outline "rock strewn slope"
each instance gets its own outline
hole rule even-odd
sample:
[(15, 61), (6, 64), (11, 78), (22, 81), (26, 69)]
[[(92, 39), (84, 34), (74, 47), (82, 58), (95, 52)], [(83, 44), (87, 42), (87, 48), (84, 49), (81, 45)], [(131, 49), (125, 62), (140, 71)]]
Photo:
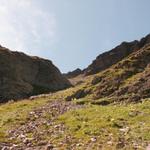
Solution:
[(51, 61), (44, 59), (36, 57), (32, 57), (28, 56), (23, 53), (15, 52), (13, 52), (3, 47), (0, 47), (0, 102), (3, 102), (10, 99), (18, 99), (37, 94), (65, 89), (65, 88), (70, 87), (70, 83), (60, 72), (52, 63)]

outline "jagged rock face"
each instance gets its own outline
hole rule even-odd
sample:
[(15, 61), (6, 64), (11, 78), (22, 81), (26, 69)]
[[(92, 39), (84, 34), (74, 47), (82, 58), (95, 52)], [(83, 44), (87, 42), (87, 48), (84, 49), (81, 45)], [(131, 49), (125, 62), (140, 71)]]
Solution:
[(96, 60), (93, 61), (91, 65), (90, 65), (84, 70), (84, 74), (86, 75), (90, 75), (95, 74), (106, 69), (120, 61), (129, 55), (133, 52), (138, 50), (148, 43), (150, 43), (150, 35), (147, 36), (139, 41), (128, 42), (124, 42), (120, 45), (110, 51), (104, 53), (99, 55), (96, 59)]
[(69, 72), (65, 74), (64, 75), (68, 78), (72, 78), (77, 76), (81, 74), (82, 72), (82, 70), (78, 68), (76, 70)]
[(3, 102), (10, 99), (18, 99), (33, 95), (49, 92), (54, 91), (60, 90), (71, 86), (70, 82), (63, 76), (57, 68), (53, 65), (51, 61), (43, 59), (36, 57), (31, 57), (19, 52), (13, 52), (5, 48), (1, 47), (0, 48), (0, 102)]

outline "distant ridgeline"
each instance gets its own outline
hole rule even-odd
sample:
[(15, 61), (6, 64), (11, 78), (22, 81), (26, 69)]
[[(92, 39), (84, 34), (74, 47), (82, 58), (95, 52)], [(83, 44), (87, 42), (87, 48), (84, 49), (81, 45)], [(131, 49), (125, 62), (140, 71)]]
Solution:
[(120, 61), (128, 56), (132, 53), (140, 49), (146, 45), (146, 44), (150, 43), (150, 35), (147, 35), (147, 36), (143, 38), (139, 41), (136, 40), (131, 42), (124, 42), (122, 43), (118, 46), (109, 51), (99, 55), (88, 67), (83, 70), (77, 69), (73, 71), (66, 74), (65, 74), (67, 78), (72, 78), (81, 74), (83, 74), (85, 76), (92, 75), (104, 70), (110, 67)]

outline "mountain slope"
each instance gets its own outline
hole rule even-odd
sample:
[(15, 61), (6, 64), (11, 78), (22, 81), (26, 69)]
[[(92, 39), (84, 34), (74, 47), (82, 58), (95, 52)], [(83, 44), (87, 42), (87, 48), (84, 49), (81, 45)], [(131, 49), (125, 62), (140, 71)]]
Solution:
[(139, 50), (131, 54), (129, 57), (115, 65), (111, 68), (109, 69), (100, 76), (101, 80), (96, 86), (95, 92), (96, 97), (99, 98), (106, 96), (114, 96), (119, 99), (123, 99), (123, 97), (128, 99), (132, 101), (133, 100), (140, 100), (140, 99), (149, 97), (148, 90), (150, 89), (149, 84), (149, 78), (148, 73), (149, 75), (150, 54), (150, 45), (146, 45), (146, 46)]
[(115, 64), (111, 67), (97, 74), (89, 76), (84, 79), (84, 83), (77, 86), (76, 87), (71, 93), (70, 91), (70, 95), (66, 97), (67, 101), (75, 98), (78, 99), (86, 97), (90, 97), (90, 99), (94, 100), (102, 99), (106, 99), (110, 98), (112, 103), (113, 101), (118, 102), (122, 101), (122, 102), (126, 101), (131, 102), (139, 101), (143, 98), (149, 98), (150, 85), (149, 81), (150, 81), (149, 71), (150, 57), (150, 44), (146, 44), (145, 46), (140, 49), (135, 51), (132, 53), (127, 57), (119, 62)]
[(60, 90), (72, 86), (69, 82), (60, 72), (52, 63), (51, 61), (44, 59), (36, 57), (31, 57), (19, 52), (13, 52), (3, 47), (0, 47), (0, 102), (4, 102), (6, 100), (14, 99), (18, 99), (37, 94), (54, 91)]
[(74, 150), (79, 149), (85, 150), (90, 149), (94, 150), (101, 149), (110, 149), (114, 150), (119, 149), (139, 149), (143, 150), (147, 147), (150, 142), (150, 133), (148, 132), (150, 129), (150, 100), (146, 99), (141, 103), (122, 105), (114, 104), (116, 105), (101, 106), (90, 104), (78, 105), (76, 100), (71, 102), (65, 101), (58, 96), (60, 93), (47, 96), (37, 97), (33, 100), (25, 100), (17, 102), (9, 103), (0, 106), (0, 149), (23, 150), (27, 149), (38, 150), (61, 149), (70, 149)]
[(72, 71), (73, 72), (67, 72), (69, 73), (65, 74), (67, 78), (71, 78), (73, 81), (73, 78), (77, 77), (77, 76), (82, 74), (82, 75), (86, 76), (91, 75), (93, 75), (107, 69), (113, 65), (126, 58), (127, 57), (132, 53), (140, 49), (146, 45), (146, 44), (150, 43), (150, 34), (143, 38), (139, 41), (136, 40), (131, 42), (124, 42), (119, 45), (111, 50), (99, 55), (88, 67), (83, 70), (80, 69)]
[[(96, 74), (86, 76), (80, 75), (81, 82), (77, 81), (78, 83), (73, 87), (60, 91), (54, 93), (35, 96), (28, 99), (16, 102), (11, 102), (0, 105), (0, 149), (22, 150), (26, 149), (37, 150), (61, 149), (84, 150), (110, 149), (114, 150), (119, 149), (136, 149), (143, 150), (150, 147), (150, 94), (150, 44), (148, 44), (147, 40), (142, 40), (140, 48), (135, 50), (123, 59), (115, 64)], [(9, 50), (8, 52), (12, 54)]]
[(140, 41), (126, 42), (121, 43), (121, 44), (110, 51), (104, 53), (99, 55), (84, 71), (85, 76), (86, 75), (90, 75), (95, 74), (108, 68), (120, 61), (129, 55), (133, 52), (138, 50), (148, 43), (150, 43), (150, 35), (147, 35), (147, 36), (141, 39)]

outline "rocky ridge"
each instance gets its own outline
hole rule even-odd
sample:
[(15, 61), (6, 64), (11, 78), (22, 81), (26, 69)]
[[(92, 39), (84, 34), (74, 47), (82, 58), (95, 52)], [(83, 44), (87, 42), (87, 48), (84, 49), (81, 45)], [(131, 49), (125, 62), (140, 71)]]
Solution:
[(113, 65), (117, 63), (127, 57), (132, 53), (139, 50), (140, 49), (147, 44), (150, 43), (150, 34), (140, 40), (139, 41), (137, 40), (130, 42), (123, 42), (119, 45), (111, 50), (99, 55), (88, 67), (83, 70), (80, 69), (76, 75), (76, 71), (78, 70), (71, 71), (73, 72), (68, 72), (66, 75), (66, 77), (71, 78), (73, 78), (81, 74), (83, 74), (85, 76), (92, 75), (100, 72), (106, 69), (107, 69)]
[(147, 35), (147, 36), (143, 38), (139, 41), (136, 40), (132, 42), (124, 42), (120, 44), (120, 45), (109, 51), (99, 55), (84, 71), (85, 76), (86, 75), (90, 75), (95, 74), (108, 68), (117, 63), (128, 56), (132, 53), (140, 49), (147, 44), (150, 43), (150, 35)]

